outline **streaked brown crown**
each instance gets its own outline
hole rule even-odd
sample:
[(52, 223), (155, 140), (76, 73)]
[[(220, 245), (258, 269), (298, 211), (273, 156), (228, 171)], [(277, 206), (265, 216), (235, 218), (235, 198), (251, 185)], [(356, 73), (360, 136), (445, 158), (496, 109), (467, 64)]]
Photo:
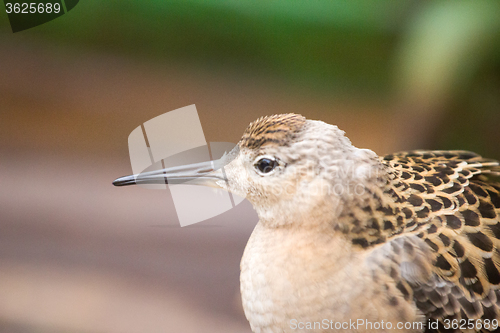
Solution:
[(299, 132), (306, 122), (306, 118), (300, 115), (291, 113), (289, 114), (282, 114), (263, 117), (260, 118), (250, 124), (245, 131), (240, 142), (240, 147), (244, 147), (252, 149), (257, 149), (267, 144), (285, 145)]

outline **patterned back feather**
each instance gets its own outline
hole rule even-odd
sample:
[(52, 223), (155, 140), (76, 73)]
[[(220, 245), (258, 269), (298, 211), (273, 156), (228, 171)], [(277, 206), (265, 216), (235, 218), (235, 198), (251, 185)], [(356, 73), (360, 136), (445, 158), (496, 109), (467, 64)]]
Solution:
[[(373, 192), (360, 204), (363, 209), (345, 211), (337, 228), (345, 233), (353, 242), (366, 250), (372, 250), (375, 264), (388, 271), (407, 301), (414, 300), (417, 306), (427, 318), (437, 319), (442, 322), (446, 319), (500, 320), (500, 180), (500, 167), (497, 161), (485, 159), (475, 153), (464, 151), (414, 151), (388, 155), (381, 160), (389, 175), (389, 181), (384, 185), (377, 184), (366, 189)], [(384, 243), (381, 250), (375, 245)], [(440, 331), (445, 331), (442, 325)]]

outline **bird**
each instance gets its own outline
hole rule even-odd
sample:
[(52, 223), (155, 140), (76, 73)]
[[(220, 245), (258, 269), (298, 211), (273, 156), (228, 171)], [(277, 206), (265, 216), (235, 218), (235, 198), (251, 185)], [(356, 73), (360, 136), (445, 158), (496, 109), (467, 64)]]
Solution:
[(337, 126), (291, 113), (261, 117), (249, 125), (235, 148), (221, 159), (218, 168), (206, 162), (118, 178), (114, 183), (118, 186), (145, 183), (181, 183), (186, 181), (223, 189), (246, 198), (251, 202), (259, 218), (245, 248), (240, 265), (240, 289), (244, 312), (254, 333), (306, 332), (493, 332), (498, 328), (500, 317), (500, 164), (496, 160), (484, 158), (474, 152), (459, 150), (416, 150), (379, 156), (373, 150), (357, 148)]

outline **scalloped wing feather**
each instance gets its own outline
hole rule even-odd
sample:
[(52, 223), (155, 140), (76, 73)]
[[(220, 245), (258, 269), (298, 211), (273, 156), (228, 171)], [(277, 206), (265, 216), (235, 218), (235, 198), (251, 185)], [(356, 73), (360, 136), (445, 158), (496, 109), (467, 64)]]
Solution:
[[(427, 258), (428, 268), (421, 268), (424, 273), (426, 269), (431, 269), (431, 277), (426, 281), (413, 281), (401, 274), (401, 280), (409, 285), (417, 306), (426, 316), (440, 320), (449, 319), (499, 319), (500, 311), (500, 210), (500, 167), (497, 161), (485, 159), (474, 153), (466, 151), (413, 151), (384, 156), (383, 163), (389, 169), (390, 179), (383, 193), (392, 198), (394, 203), (385, 204), (392, 209), (396, 214), (385, 216), (384, 222), (379, 224), (379, 228), (386, 231), (384, 237), (391, 243), (399, 237), (404, 238), (414, 235), (426, 244), (431, 253)], [(368, 244), (375, 242), (368, 237)], [(400, 265), (400, 269), (404, 272), (404, 266)]]

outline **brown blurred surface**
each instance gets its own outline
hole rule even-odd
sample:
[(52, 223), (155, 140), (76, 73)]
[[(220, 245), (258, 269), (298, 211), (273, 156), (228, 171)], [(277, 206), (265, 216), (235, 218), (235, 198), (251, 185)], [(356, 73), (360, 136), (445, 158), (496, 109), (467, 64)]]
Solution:
[(112, 179), (130, 173), (127, 145), (128, 133), (142, 123), (162, 113), (196, 103), (207, 141), (237, 142), (246, 125), (257, 117), (275, 113), (294, 112), (335, 124), (345, 131), (356, 146), (372, 149), (381, 154), (390, 152), (399, 147), (384, 104), (376, 101), (347, 99), (320, 95), (265, 78), (245, 77), (170, 64), (145, 64), (111, 54), (71, 51), (34, 42), (14, 43), (0, 38), (0, 157), (0, 332), (251, 332), (239, 305), (239, 260), (257, 217), (247, 201), (222, 215), (191, 227), (180, 228), (168, 193), (137, 188), (115, 188), (111, 184)]

